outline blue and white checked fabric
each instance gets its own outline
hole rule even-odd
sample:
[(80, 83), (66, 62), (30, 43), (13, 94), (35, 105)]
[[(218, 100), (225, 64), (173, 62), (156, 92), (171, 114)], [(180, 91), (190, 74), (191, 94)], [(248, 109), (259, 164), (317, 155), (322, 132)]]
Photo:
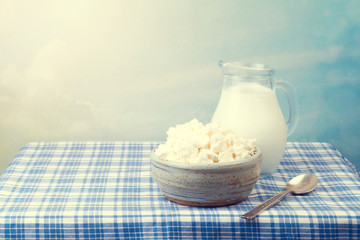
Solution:
[[(211, 208), (187, 207), (171, 202), (163, 197), (151, 175), (149, 154), (160, 142), (41, 142), (24, 145), (0, 178), (0, 238), (35, 239), (122, 239), (126, 238), (135, 239), (237, 239), (241, 238), (252, 239), (267, 238), (290, 239), (313, 239), (360, 238), (360, 186), (359, 171), (328, 143), (288, 143), (287, 150), (279, 167), (272, 176), (258, 181), (249, 197), (242, 202), (231, 206)], [(319, 187), (309, 194), (300, 196), (289, 195), (282, 201), (252, 221), (242, 220), (241, 215), (285, 188), (286, 182), (293, 177), (303, 172), (315, 172), (319, 179)]]

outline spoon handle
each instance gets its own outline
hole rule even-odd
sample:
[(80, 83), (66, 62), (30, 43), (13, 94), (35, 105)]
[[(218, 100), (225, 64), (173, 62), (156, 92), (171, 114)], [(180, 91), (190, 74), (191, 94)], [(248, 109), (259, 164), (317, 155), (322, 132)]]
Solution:
[(256, 207), (248, 212), (242, 215), (241, 217), (245, 219), (252, 219), (254, 218), (265, 211), (267, 209), (273, 206), (277, 203), (283, 198), (291, 191), (287, 190), (286, 190), (272, 197)]

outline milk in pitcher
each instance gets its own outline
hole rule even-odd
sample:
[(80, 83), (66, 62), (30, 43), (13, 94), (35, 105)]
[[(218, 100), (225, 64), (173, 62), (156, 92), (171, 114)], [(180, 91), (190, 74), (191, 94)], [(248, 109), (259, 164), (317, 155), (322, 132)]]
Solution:
[(212, 119), (213, 122), (219, 122), (223, 127), (231, 129), (240, 135), (246, 138), (256, 138), (257, 146), (261, 149), (264, 158), (262, 164), (262, 175), (264, 176), (269, 174), (275, 170), (279, 164), (281, 160), (285, 150), (287, 139), (287, 133), (286, 124), (277, 100), (275, 91), (255, 82), (240, 82), (235, 85), (222, 89), (221, 96), (217, 107)]

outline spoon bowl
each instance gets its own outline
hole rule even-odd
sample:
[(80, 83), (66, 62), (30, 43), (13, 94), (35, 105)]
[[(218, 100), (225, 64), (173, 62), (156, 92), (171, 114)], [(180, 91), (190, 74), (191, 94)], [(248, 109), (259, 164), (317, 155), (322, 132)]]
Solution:
[(318, 183), (318, 179), (316, 175), (312, 173), (307, 173), (296, 176), (287, 183), (286, 188), (291, 192), (297, 194), (303, 194), (308, 193), (315, 189), (317, 187)]

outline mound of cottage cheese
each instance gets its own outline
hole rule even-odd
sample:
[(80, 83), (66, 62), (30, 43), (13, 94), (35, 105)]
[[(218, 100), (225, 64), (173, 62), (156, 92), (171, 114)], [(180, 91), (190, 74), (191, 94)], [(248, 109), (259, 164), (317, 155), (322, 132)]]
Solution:
[(223, 128), (217, 123), (209, 123), (204, 125), (196, 119), (194, 119), (189, 122), (172, 127), (171, 126), (167, 132), (167, 140), (165, 144), (160, 144), (154, 153), (161, 159), (169, 161), (177, 161), (195, 163), (214, 162), (212, 163), (224, 162), (247, 158), (255, 155), (256, 139), (245, 139), (228, 129)]

